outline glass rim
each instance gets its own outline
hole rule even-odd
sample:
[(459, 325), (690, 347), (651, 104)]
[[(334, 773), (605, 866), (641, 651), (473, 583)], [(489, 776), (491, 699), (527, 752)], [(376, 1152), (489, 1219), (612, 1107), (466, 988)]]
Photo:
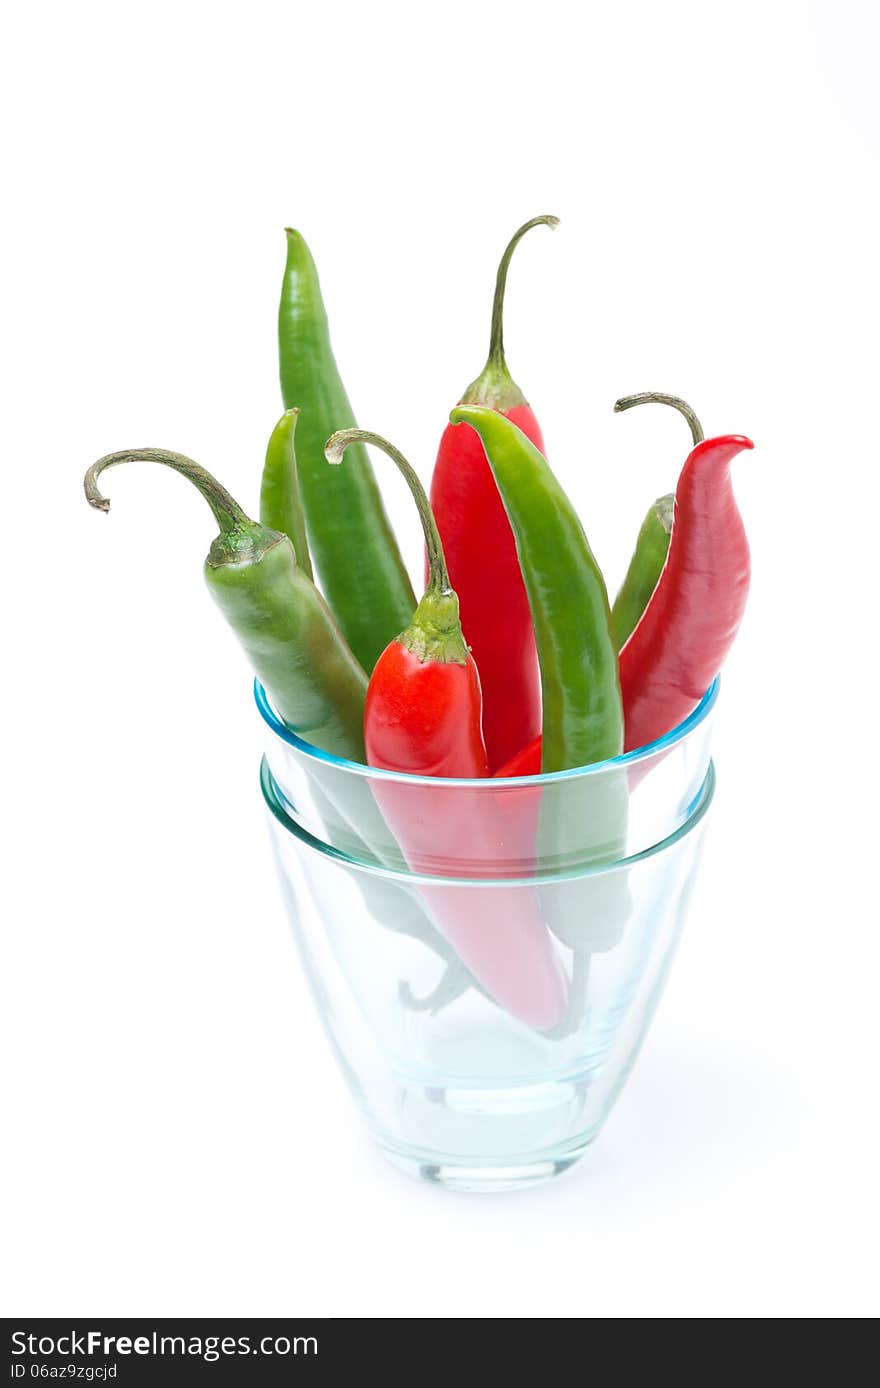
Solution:
[(326, 765), (335, 766), (348, 773), (371, 779), (437, 787), (475, 787), (492, 785), (493, 789), (542, 785), (632, 766), (672, 747), (689, 735), (709, 715), (717, 700), (721, 677), (716, 675), (696, 707), (677, 725), (661, 737), (627, 753), (579, 767), (527, 776), (474, 778), (441, 778), (417, 774), (389, 771), (339, 757), (313, 745), (291, 730), (276, 714), (260, 681), (255, 678), (253, 687), (256, 706), (265, 723), (278, 738), (302, 754)]
[[(705, 777), (681, 824), (661, 840), (628, 856), (604, 863), (586, 864), (557, 873), (536, 872), (524, 877), (503, 877), (499, 878), (431, 875), (362, 860), (318, 838), (294, 819), (283, 806), (281, 794), (264, 755), (260, 767), (260, 785), (266, 807), (278, 823), (305, 846), (344, 867), (404, 884), (418, 886), (454, 886), (497, 888), (506, 887), (536, 887), (600, 876), (627, 869), (660, 854), (693, 832), (703, 820), (713, 801), (716, 785), (714, 762), (710, 759)], [(478, 781), (464, 784), (483, 784)]]

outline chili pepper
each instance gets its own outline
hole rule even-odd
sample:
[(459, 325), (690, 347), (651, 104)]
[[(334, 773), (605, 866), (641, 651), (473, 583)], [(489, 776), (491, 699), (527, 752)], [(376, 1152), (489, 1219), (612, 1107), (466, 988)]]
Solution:
[[(672, 524), (674, 495), (669, 494), (652, 503), (639, 531), (636, 546), (625, 577), (611, 610), (612, 626), (618, 650), (625, 644), (639, 620), (656, 586), (667, 555)], [(493, 773), (498, 779), (538, 775), (541, 770), (542, 738), (540, 733)]]
[(626, 751), (659, 739), (692, 711), (721, 667), (738, 629), (746, 602), (750, 578), (749, 550), (743, 522), (734, 498), (730, 478), (730, 463), (740, 452), (755, 446), (747, 437), (730, 434), (699, 441), (686, 459), (675, 492), (674, 519), (666, 563), (644, 614), (620, 653), (620, 675), (626, 722)]
[(285, 411), (272, 433), (268, 444), (262, 477), (260, 507), (263, 524), (270, 524), (265, 518), (268, 514), (283, 514), (286, 521), (281, 533), (286, 533), (292, 542), (299, 569), (311, 579), (313, 575), (300, 488), (295, 442), (296, 426), (300, 411), (297, 406)]
[[(330, 834), (328, 841), (356, 859), (375, 860), (387, 867), (399, 867), (401, 855), (396, 845), (389, 844), (387, 830), (369, 788), (362, 779), (349, 777), (343, 786), (335, 775), (329, 785), (322, 783), (320, 767), (309, 779), (309, 792), (314, 805)], [(432, 925), (416, 895), (381, 877), (362, 874), (359, 886), (370, 914), (382, 925), (394, 932), (408, 935), (426, 945), (445, 963), (460, 967), (457, 956), (448, 943)], [(295, 814), (296, 810), (276, 785), (273, 793)]]
[[(279, 309), (279, 349), (281, 385), (285, 406), (301, 406), (302, 416), (298, 429), (299, 478), (313, 560), (330, 606), (357, 659), (368, 673), (388, 641), (407, 624), (416, 601), (365, 450), (359, 448), (359, 466), (327, 473), (322, 446), (332, 430), (354, 425), (355, 421), (332, 351), (326, 314), (315, 264), (301, 234), (288, 228), (286, 265)], [(288, 534), (297, 526), (297, 496), (282, 480), (262, 497), (261, 520), (270, 527)]]
[[(416, 940), (435, 953), (445, 966), (438, 983), (429, 1000), (417, 998), (405, 978), (398, 981), (398, 996), (404, 1009), (417, 1011), (430, 1009), (434, 1016), (472, 986), (477, 986), (453, 948), (432, 922), (418, 893), (408, 878), (357, 873), (353, 875), (352, 884), (362, 897), (365, 908), (377, 925)], [(358, 779), (358, 788), (352, 796), (335, 788), (333, 795), (323, 792), (319, 783), (311, 782), (309, 789), (315, 806), (324, 814), (329, 807), (332, 820), (337, 820), (342, 805), (363, 809), (362, 793), (367, 796), (375, 814), (380, 815), (368, 786)], [(303, 827), (295, 809), (275, 781), (264, 756), (260, 770), (260, 783), (267, 807), (285, 829), (291, 828), (291, 815)], [(344, 847), (334, 838), (334, 845), (358, 861), (379, 861), (388, 866), (397, 866), (393, 861), (386, 862), (381, 848), (377, 854), (375, 843), (366, 841), (352, 830)], [(308, 834), (309, 839), (316, 843), (327, 841)]]
[(657, 583), (667, 556), (673, 516), (673, 494), (667, 494), (655, 501), (648, 510), (637, 537), (636, 546), (623, 581), (612, 606), (612, 624), (618, 649), (625, 644), (641, 617)]
[[(451, 411), (452, 424), (468, 423), (479, 435), (511, 523), (532, 614), (541, 671), (544, 715), (541, 770), (548, 773), (583, 766), (619, 755), (623, 745), (623, 718), (615, 646), (605, 583), (574, 508), (538, 449), (510, 420), (484, 407), (464, 406)], [(507, 831), (525, 857), (537, 834), (540, 861), (565, 869), (618, 858), (625, 844), (629, 793), (625, 775), (604, 774), (524, 788), (513, 795), (505, 814)], [(545, 918), (556, 936), (578, 954), (608, 948), (621, 934), (631, 906), (626, 878), (612, 873), (609, 880), (574, 875), (571, 880), (541, 885), (541, 897)]]
[[(612, 607), (612, 622), (618, 649), (625, 644), (641, 617), (656, 586), (666, 559), (672, 525), (674, 495), (668, 494), (653, 503), (642, 525), (627, 573)], [(667, 404), (679, 410), (688, 421), (695, 446), (704, 436), (699, 420), (689, 405), (678, 397), (657, 393), (646, 393), (622, 398), (615, 403), (614, 410), (620, 412), (639, 404), (653, 402)], [(540, 774), (542, 739), (539, 735), (521, 749), (494, 773), (498, 778), (522, 777)]]
[(439, 777), (480, 778), (489, 775), (481, 728), (482, 705), (479, 674), (462, 634), (457, 596), (451, 588), (441, 541), (423, 488), (410, 464), (392, 444), (368, 431), (352, 429), (335, 432), (325, 447), (328, 461), (337, 465), (352, 442), (372, 443), (391, 457), (407, 482), (418, 507), (424, 532), (430, 572), (428, 586), (405, 630), (383, 651), (370, 679), (365, 712), (365, 739), (369, 765), (380, 768)]
[[(433, 785), (374, 779), (372, 790), (413, 871), (437, 875), (439, 862), (455, 877), (466, 863), (469, 870), (493, 873), (499, 859), (503, 831), (488, 794), (467, 786), (444, 785), (445, 778), (485, 779), (489, 771), (481, 730), (480, 676), (463, 638), (456, 595), (450, 586), (442, 544), (424, 491), (412, 467), (394, 446), (376, 434), (354, 429), (336, 432), (325, 445), (328, 462), (340, 463), (347, 447), (356, 442), (375, 444), (391, 457), (409, 485), (422, 521), (429, 566), (428, 586), (407, 627), (381, 654), (370, 680), (365, 711), (365, 742), (369, 764), (378, 768), (438, 778)], [(565, 1012), (566, 983), (535, 895), (526, 888), (493, 887), (493, 913), (487, 913), (479, 890), (431, 884), (422, 889), (434, 919), (478, 982), (499, 1005), (529, 1025), (541, 1029), (556, 1025)]]
[[(290, 683), (288, 666), (297, 641), (286, 633), (286, 624), (295, 620), (298, 608), (305, 610), (307, 619), (301, 629), (301, 637), (316, 636), (318, 644), (317, 656), (327, 633), (321, 629), (330, 614), (319, 594), (303, 582), (299, 564), (296, 584), (291, 586), (289, 608), (280, 614), (281, 632), (272, 638), (281, 645), (277, 651), (267, 650), (265, 630), (260, 635), (260, 654), (253, 653), (254, 624), (249, 621), (244, 635), (238, 628), (236, 614), (229, 611), (229, 594), (224, 590), (218, 599), (270, 692), (279, 711), (286, 714), (286, 721), (307, 736), (309, 741), (339, 755), (364, 760), (362, 726), (366, 679), (360, 668), (350, 669), (355, 664), (337, 631), (331, 636), (332, 656), (327, 672), (331, 679), (336, 668), (343, 676), (338, 692), (331, 686), (322, 691), (329, 703), (341, 695), (343, 716), (348, 720), (345, 738), (323, 736), (314, 729), (296, 727), (296, 711), (309, 706), (313, 695), (304, 695), (298, 683)], [(381, 879), (364, 875), (359, 883), (368, 910), (382, 924), (417, 938), (448, 964), (462, 968), (452, 948), (427, 919), (423, 905), (416, 900), (409, 902), (403, 889), (389, 886)], [(358, 781), (346, 786), (344, 798), (337, 780), (331, 777), (326, 789), (322, 783), (323, 764), (319, 763), (309, 789), (312, 799), (327, 822), (347, 824), (351, 849), (375, 853), (376, 845), (366, 845), (355, 829), (348, 824), (348, 814), (360, 826), (371, 823), (362, 803), (361, 791), (366, 795), (375, 816), (379, 817), (366, 788)], [(276, 535), (280, 556), (271, 551), (271, 562), (279, 573), (277, 585), (264, 557), (259, 568), (250, 573), (235, 562), (239, 544), (222, 536), (212, 549), (212, 555), (230, 566), (229, 573), (241, 584), (257, 585), (268, 579), (266, 613), (271, 617), (276, 597), (284, 601), (283, 590), (287, 583), (284, 536)], [(270, 439), (267, 459), (295, 469), (293, 441), (297, 410), (285, 413)], [(211, 498), (221, 500), (230, 514), (236, 506), (218, 485)], [(93, 485), (88, 494), (92, 504), (104, 510), (109, 507)], [(207, 566), (208, 583), (217, 598), (216, 574)], [(200, 488), (204, 479), (197, 465), (192, 465), (197, 474), (186, 473)], [(308, 610), (312, 594), (317, 601), (317, 624)], [(267, 669), (270, 660), (280, 665), (280, 674), (272, 677)], [(346, 686), (353, 697), (351, 710), (344, 705)], [(101, 467), (99, 462), (90, 472), (95, 480)], [(114, 455), (105, 465), (128, 458)], [(258, 544), (261, 527), (254, 527)], [(340, 665), (340, 650), (347, 653)], [(141, 458), (141, 451), (131, 456)], [(245, 520), (246, 527), (255, 524)]]
[[(448, 424), (441, 439), (431, 484), (431, 502), (447, 554), (451, 580), (460, 598), (462, 623), (479, 669), (483, 692), (483, 728), (491, 768), (498, 767), (541, 729), (540, 681), (532, 620), (509, 521), (478, 438), (469, 430), (458, 430)], [(484, 370), (462, 395), (461, 405), (488, 405), (512, 420), (543, 453), (544, 444), (538, 422), (506, 366), (503, 342), (503, 303), (508, 269), (513, 252), (524, 234), (537, 225), (557, 226), (558, 218), (542, 215), (522, 225), (508, 244), (498, 269), (493, 308), (489, 354)]]
[[(539, 450), (512, 421), (486, 407), (458, 406), (449, 417), (454, 424), (468, 423), (480, 438), (515, 535), (519, 560), (532, 614), (540, 664), (544, 715), (542, 772), (582, 766), (614, 756), (623, 749), (623, 723), (616, 653), (606, 586), (576, 512)], [(503, 612), (496, 612), (496, 619), (503, 628)]]
[(120, 451), (103, 457), (87, 471), (84, 484), (88, 503), (100, 510), (109, 511), (109, 501), (98, 491), (97, 480), (106, 468), (138, 460), (159, 463), (176, 470), (194, 484), (210, 506), (220, 531), (210, 547), (204, 569), (207, 586), (286, 723), (316, 746), (342, 757), (364, 760), (362, 717), (367, 683), (365, 675), (338, 630), (328, 606), (309, 578), (298, 568), (290, 538), (250, 519), (228, 492), (201, 466), (180, 454), (160, 449), (145, 448)]
[[(655, 588), (666, 559), (673, 518), (673, 494), (668, 494), (655, 501), (648, 511), (639, 533), (635, 549), (622, 585), (612, 606), (612, 622), (619, 650), (624, 645), (640, 619)], [(690, 406), (677, 396), (650, 393), (625, 397), (615, 402), (614, 411), (620, 412), (642, 403), (653, 402), (667, 404), (679, 410), (689, 422), (694, 445), (702, 441), (704, 434), (699, 421)]]

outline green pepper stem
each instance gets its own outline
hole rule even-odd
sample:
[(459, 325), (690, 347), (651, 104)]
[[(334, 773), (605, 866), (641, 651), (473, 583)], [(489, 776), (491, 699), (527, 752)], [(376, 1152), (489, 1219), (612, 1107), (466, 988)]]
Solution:
[(500, 369), (505, 369), (505, 360), (503, 338), (503, 310), (508, 270), (515, 248), (524, 235), (535, 226), (545, 225), (555, 229), (559, 223), (559, 218), (551, 215), (542, 215), (529, 220), (516, 231), (505, 249), (498, 268), (493, 303), (489, 353), (486, 367), (494, 366)]
[(378, 434), (364, 430), (353, 428), (335, 432), (325, 445), (324, 451), (327, 461), (333, 465), (340, 465), (348, 445), (358, 442), (373, 445), (385, 452), (395, 463), (405, 479), (416, 503), (423, 529), (429, 568), (429, 581), (426, 593), (449, 594), (451, 590), (443, 547), (429, 500), (415, 471), (405, 457), (395, 446)]
[(86, 473), (84, 480), (85, 495), (90, 505), (104, 512), (110, 511), (110, 501), (99, 491), (97, 479), (106, 468), (133, 461), (155, 462), (170, 467), (183, 475), (196, 486), (212, 510), (221, 534), (229, 534), (253, 523), (228, 491), (205, 469), (184, 455), (163, 449), (143, 448), (120, 451), (106, 455), (93, 464)]
[(704, 439), (703, 429), (694, 411), (683, 399), (667, 394), (656, 392), (646, 392), (624, 397), (617, 400), (614, 406), (614, 412), (621, 412), (645, 403), (658, 403), (670, 406), (678, 410), (688, 422), (695, 447)]

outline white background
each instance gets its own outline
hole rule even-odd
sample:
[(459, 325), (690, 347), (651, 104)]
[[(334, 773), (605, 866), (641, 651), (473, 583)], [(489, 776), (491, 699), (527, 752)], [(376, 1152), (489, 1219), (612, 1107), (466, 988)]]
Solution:
[[(19, 6), (3, 37), (2, 407), (4, 950), (3, 1313), (515, 1317), (833, 1317), (876, 1314), (877, 1169), (876, 602), (878, 523), (878, 24), (867, 3), (448, 3), (432, 9), (405, 4), (97, 4)], [(398, 1177), (371, 1149), (315, 1019), (276, 891), (257, 783), (260, 738), (245, 667), (200, 582), (212, 521), (196, 492), (158, 468), (114, 472), (110, 518), (88, 511), (79, 488), (83, 469), (103, 451), (151, 442), (192, 453), (254, 509), (264, 441), (279, 411), (274, 326), (287, 222), (304, 230), (320, 266), (339, 361), (361, 423), (395, 438), (427, 478), (446, 413), (484, 361), (495, 262), (512, 229), (540, 211), (562, 216), (558, 233), (532, 232), (510, 273), (508, 361), (543, 422), (549, 451), (615, 588), (647, 501), (671, 487), (688, 445), (683, 421), (660, 409), (613, 416), (616, 395), (654, 387), (689, 397), (709, 432), (744, 431), (757, 443), (735, 466), (755, 563), (751, 606), (725, 676), (717, 741), (719, 791), (699, 888), (677, 965), (640, 1061), (598, 1144), (571, 1175), (541, 1190), (495, 1198), (454, 1197)], [(384, 489), (414, 569), (421, 553), (413, 509), (381, 456)]]

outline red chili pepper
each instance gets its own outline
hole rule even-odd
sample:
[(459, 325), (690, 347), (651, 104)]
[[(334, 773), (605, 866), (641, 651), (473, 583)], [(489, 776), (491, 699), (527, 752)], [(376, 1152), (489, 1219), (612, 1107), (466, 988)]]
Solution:
[(377, 768), (443, 778), (484, 778), (490, 773), (481, 729), (482, 703), (479, 673), (462, 634), (457, 596), (450, 584), (443, 549), (426, 494), (410, 464), (395, 447), (376, 434), (350, 428), (334, 434), (325, 447), (326, 457), (333, 463), (340, 463), (345, 450), (352, 443), (371, 443), (389, 454), (407, 481), (421, 515), (428, 558), (429, 583), (408, 627), (384, 649), (374, 668), (368, 687), (365, 714), (365, 736), (368, 763)]
[[(489, 769), (481, 731), (481, 697), (478, 670), (462, 635), (456, 594), (450, 586), (442, 546), (427, 497), (414, 471), (399, 451), (379, 436), (359, 429), (335, 433), (324, 449), (329, 462), (339, 463), (349, 443), (362, 442), (377, 445), (394, 460), (410, 486), (422, 519), (429, 565), (429, 584), (408, 628), (380, 654), (369, 683), (365, 711), (365, 741), (369, 765), (383, 769), (438, 778), (432, 786), (374, 779), (371, 787), (412, 871), (434, 875), (498, 876), (504, 827), (490, 793), (443, 783), (443, 778), (487, 778)], [(566, 1011), (567, 985), (553, 943), (542, 918), (537, 893), (527, 887), (497, 887), (484, 891), (472, 886), (434, 886), (422, 890), (436, 923), (476, 979), (502, 1008), (529, 1025), (543, 1030), (557, 1025)]]
[[(750, 582), (749, 548), (742, 519), (735, 501), (730, 478), (730, 463), (740, 452), (755, 446), (746, 436), (732, 435), (703, 440), (689, 454), (676, 487), (673, 524), (666, 563), (648, 605), (620, 655), (620, 671), (625, 723), (625, 751), (630, 751), (664, 736), (692, 711), (722, 666), (741, 622)], [(541, 768), (541, 736), (527, 744), (495, 773), (499, 777), (537, 775)], [(627, 408), (650, 397), (628, 397), (614, 408)]]
[(662, 737), (692, 711), (719, 670), (737, 632), (744, 611), (750, 580), (749, 548), (742, 519), (735, 501), (730, 480), (730, 461), (742, 451), (755, 446), (746, 436), (730, 435), (703, 440), (688, 455), (675, 492), (674, 516), (667, 560), (650, 601), (619, 657), (625, 720), (625, 750), (631, 750)]
[[(447, 425), (440, 443), (431, 485), (431, 503), (447, 556), (451, 579), (460, 599), (462, 624), (479, 669), (483, 693), (483, 731), (491, 768), (498, 767), (541, 730), (540, 678), (530, 609), (519, 566), (513, 534), (480, 439), (475, 431)], [(503, 343), (503, 304), (508, 269), (515, 246), (528, 230), (540, 224), (556, 227), (558, 218), (540, 215), (521, 227), (508, 244), (498, 269), (493, 307), (489, 357), (482, 373), (466, 390), (459, 403), (485, 405), (509, 417), (543, 453), (544, 443), (538, 422), (506, 366)]]

